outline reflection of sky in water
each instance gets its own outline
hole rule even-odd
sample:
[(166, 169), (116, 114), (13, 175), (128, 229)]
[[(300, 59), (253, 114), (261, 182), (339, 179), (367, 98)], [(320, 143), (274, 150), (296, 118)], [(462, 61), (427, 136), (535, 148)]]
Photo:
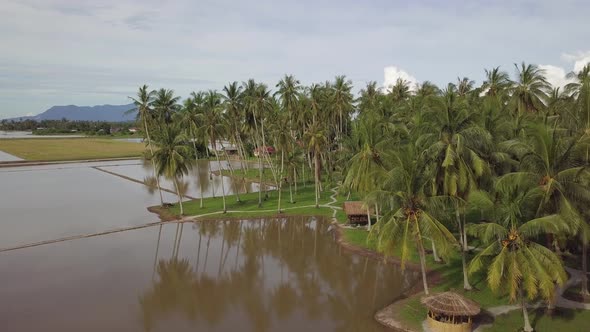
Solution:
[(24, 160), (20, 158), (2, 151), (0, 151), (0, 162), (9, 161), (17, 161)]

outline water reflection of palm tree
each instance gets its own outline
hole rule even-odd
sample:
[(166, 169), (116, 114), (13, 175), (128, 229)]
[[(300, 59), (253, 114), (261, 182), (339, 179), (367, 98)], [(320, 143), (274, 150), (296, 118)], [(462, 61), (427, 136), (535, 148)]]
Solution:
[[(327, 222), (323, 220), (314, 221), (302, 219), (292, 220), (283, 219), (271, 220), (210, 222), (204, 221), (194, 224), (201, 239), (206, 235), (208, 244), (205, 250), (204, 267), (199, 267), (203, 260), (199, 248), (196, 266), (192, 269), (187, 260), (178, 259), (178, 249), (170, 260), (160, 261), (157, 270), (157, 277), (150, 288), (140, 298), (144, 326), (148, 330), (159, 320), (173, 313), (180, 314), (199, 328), (206, 329), (218, 324), (231, 312), (244, 314), (253, 331), (264, 331), (275, 329), (273, 322), (280, 324), (300, 311), (308, 322), (329, 319), (342, 331), (363, 331), (376, 329), (372, 317), (374, 310), (392, 300), (397, 294), (392, 292), (397, 284), (402, 284), (402, 276), (396, 269), (351, 255), (336, 256), (338, 243), (329, 240)], [(209, 244), (213, 239), (224, 242), (217, 248), (222, 247), (217, 274), (207, 273), (206, 262), (208, 258)], [(179, 249), (180, 232), (174, 246)], [(226, 260), (235, 261), (228, 270)], [(265, 273), (264, 269), (277, 271)]]
[(162, 317), (177, 311), (182, 311), (189, 317), (195, 317), (197, 309), (196, 297), (191, 296), (190, 290), (193, 288), (194, 276), (188, 260), (178, 260), (174, 258), (170, 260), (160, 260), (157, 267), (157, 273), (159, 277), (158, 281), (155, 281), (151, 288), (139, 298), (139, 302), (141, 310), (144, 329), (147, 331), (151, 330), (155, 322)]

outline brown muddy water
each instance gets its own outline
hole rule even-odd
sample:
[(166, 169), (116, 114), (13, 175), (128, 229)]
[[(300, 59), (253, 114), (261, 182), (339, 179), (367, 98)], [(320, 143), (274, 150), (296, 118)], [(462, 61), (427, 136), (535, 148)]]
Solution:
[[(374, 312), (389, 303), (418, 278), (411, 272), (401, 273), (397, 267), (347, 252), (336, 243), (328, 221), (311, 217), (294, 217), (246, 220), (203, 221), (195, 223), (169, 224), (86, 239), (68, 241), (37, 247), (0, 253), (0, 331), (354, 331), (384, 331), (373, 319)], [(0, 248), (55, 238), (153, 222), (158, 219), (144, 208), (158, 203), (159, 199), (142, 185), (95, 169), (90, 166), (111, 167), (108, 163), (0, 169)]]

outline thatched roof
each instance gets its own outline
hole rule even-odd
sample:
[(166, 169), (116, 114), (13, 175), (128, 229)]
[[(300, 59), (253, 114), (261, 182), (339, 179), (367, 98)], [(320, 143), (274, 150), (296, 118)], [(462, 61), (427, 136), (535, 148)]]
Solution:
[[(348, 216), (353, 215), (367, 215), (367, 208), (362, 206), (364, 203), (360, 201), (345, 201), (344, 204), (344, 211)], [(369, 213), (373, 213), (372, 208)]]
[(480, 312), (480, 308), (479, 304), (454, 292), (445, 292), (423, 298), (421, 301), (430, 311), (449, 316), (475, 316)]

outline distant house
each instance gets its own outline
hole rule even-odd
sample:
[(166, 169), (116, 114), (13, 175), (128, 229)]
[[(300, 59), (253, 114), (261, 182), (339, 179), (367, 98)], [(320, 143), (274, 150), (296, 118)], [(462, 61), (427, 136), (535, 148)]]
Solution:
[(229, 155), (238, 155), (238, 150), (237, 146), (228, 141), (224, 140), (216, 140), (214, 147), (210, 142), (207, 147), (210, 151), (216, 152), (215, 151), (219, 153), (226, 153)]
[(267, 153), (265, 154), (271, 155), (275, 153), (276, 151), (273, 147), (269, 146), (264, 146), (266, 147), (259, 147), (255, 149), (254, 149), (253, 153), (255, 157), (258, 157), (260, 154), (260, 152)]
[(132, 127), (128, 129), (129, 132), (133, 134), (138, 132), (138, 128), (134, 127)]

